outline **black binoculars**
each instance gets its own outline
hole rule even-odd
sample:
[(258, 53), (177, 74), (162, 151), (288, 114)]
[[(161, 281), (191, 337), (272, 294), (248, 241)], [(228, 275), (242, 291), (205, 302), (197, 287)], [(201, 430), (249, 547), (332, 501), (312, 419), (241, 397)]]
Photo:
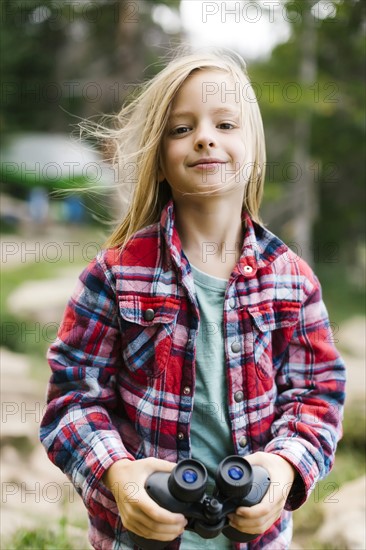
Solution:
[[(240, 456), (233, 455), (224, 459), (218, 466), (215, 477), (215, 487), (212, 495), (206, 494), (206, 489), (208, 477), (206, 467), (199, 461), (192, 459), (186, 459), (179, 462), (170, 474), (163, 472), (156, 472), (150, 475), (145, 484), (145, 488), (150, 497), (161, 506), (172, 512), (183, 514), (189, 522), (185, 529), (195, 532), (203, 538), (208, 539), (218, 536), (221, 532), (229, 539), (236, 542), (247, 542), (259, 536), (241, 532), (231, 527), (228, 523), (227, 515), (235, 511), (237, 507), (242, 506), (250, 507), (260, 502), (266, 493), (270, 484), (269, 474), (265, 468), (256, 465), (252, 466), (246, 459)], [(130, 539), (144, 550), (161, 550), (171, 542), (146, 539), (129, 531)]]

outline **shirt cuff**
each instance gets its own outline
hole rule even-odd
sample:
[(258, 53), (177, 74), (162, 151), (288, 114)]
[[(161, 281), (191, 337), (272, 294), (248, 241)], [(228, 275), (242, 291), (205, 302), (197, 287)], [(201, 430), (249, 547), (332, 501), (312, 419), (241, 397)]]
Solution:
[(264, 451), (277, 454), (288, 461), (293, 466), (297, 473), (286, 502), (285, 509), (292, 511), (300, 507), (307, 499), (320, 477), (320, 473), (317, 460), (307, 447), (310, 443), (288, 438), (275, 438), (265, 447)]
[[(92, 513), (95, 490), (100, 489), (101, 479), (110, 466), (117, 461), (123, 459), (135, 460), (134, 456), (127, 451), (123, 444), (119, 435), (112, 432), (112, 431), (96, 431), (88, 442), (89, 451), (81, 457), (72, 475), (72, 481), (76, 489), (81, 495), (88, 510)], [(103, 484), (103, 488), (106, 489)]]

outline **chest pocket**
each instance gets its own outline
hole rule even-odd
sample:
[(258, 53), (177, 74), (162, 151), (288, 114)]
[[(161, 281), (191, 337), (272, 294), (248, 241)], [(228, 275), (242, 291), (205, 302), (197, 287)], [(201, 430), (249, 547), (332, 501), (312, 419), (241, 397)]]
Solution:
[(143, 382), (148, 377), (157, 377), (161, 375), (167, 366), (170, 355), (173, 334), (180, 305), (180, 300), (172, 297), (154, 296), (122, 295), (119, 300), (119, 310), (122, 322), (122, 352), (125, 365), (133, 377)]
[(281, 357), (285, 351), (289, 343), (296, 324), (299, 319), (300, 304), (295, 303), (287, 305), (281, 304), (281, 307), (277, 309), (271, 305), (261, 306), (249, 306), (248, 309), (252, 324), (252, 332), (253, 354), (257, 372), (260, 378), (265, 379), (273, 376), (276, 358)]

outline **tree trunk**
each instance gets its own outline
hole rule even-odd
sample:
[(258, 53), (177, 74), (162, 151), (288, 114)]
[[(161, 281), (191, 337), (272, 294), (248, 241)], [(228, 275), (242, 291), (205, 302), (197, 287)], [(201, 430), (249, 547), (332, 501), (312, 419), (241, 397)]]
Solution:
[[(295, 141), (294, 158), (300, 177), (294, 189), (296, 209), (293, 227), (293, 240), (297, 248), (296, 252), (311, 265), (313, 264), (312, 243), (312, 228), (317, 215), (318, 207), (318, 202), (313, 172), (311, 170), (310, 148), (312, 115), (310, 109), (301, 113), (295, 123)], [(316, 33), (314, 16), (311, 12), (312, 3), (303, 3), (302, 6), (303, 26), (302, 30), (301, 45), (302, 56), (300, 60), (300, 84), (303, 89), (307, 89), (314, 84), (317, 74), (316, 51)]]

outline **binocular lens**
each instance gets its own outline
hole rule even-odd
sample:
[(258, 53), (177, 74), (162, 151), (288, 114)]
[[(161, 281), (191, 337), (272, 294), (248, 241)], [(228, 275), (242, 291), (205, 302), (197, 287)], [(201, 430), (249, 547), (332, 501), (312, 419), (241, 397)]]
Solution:
[(237, 467), (239, 466), (234, 466), (228, 470), (228, 474), (231, 479), (236, 480), (236, 481), (241, 479), (243, 477), (244, 473), (242, 469), (243, 468)]
[(183, 479), (186, 483), (190, 484), (194, 483), (197, 480), (198, 476), (197, 474), (194, 470), (190, 469), (187, 469), (183, 471), (182, 475)]

